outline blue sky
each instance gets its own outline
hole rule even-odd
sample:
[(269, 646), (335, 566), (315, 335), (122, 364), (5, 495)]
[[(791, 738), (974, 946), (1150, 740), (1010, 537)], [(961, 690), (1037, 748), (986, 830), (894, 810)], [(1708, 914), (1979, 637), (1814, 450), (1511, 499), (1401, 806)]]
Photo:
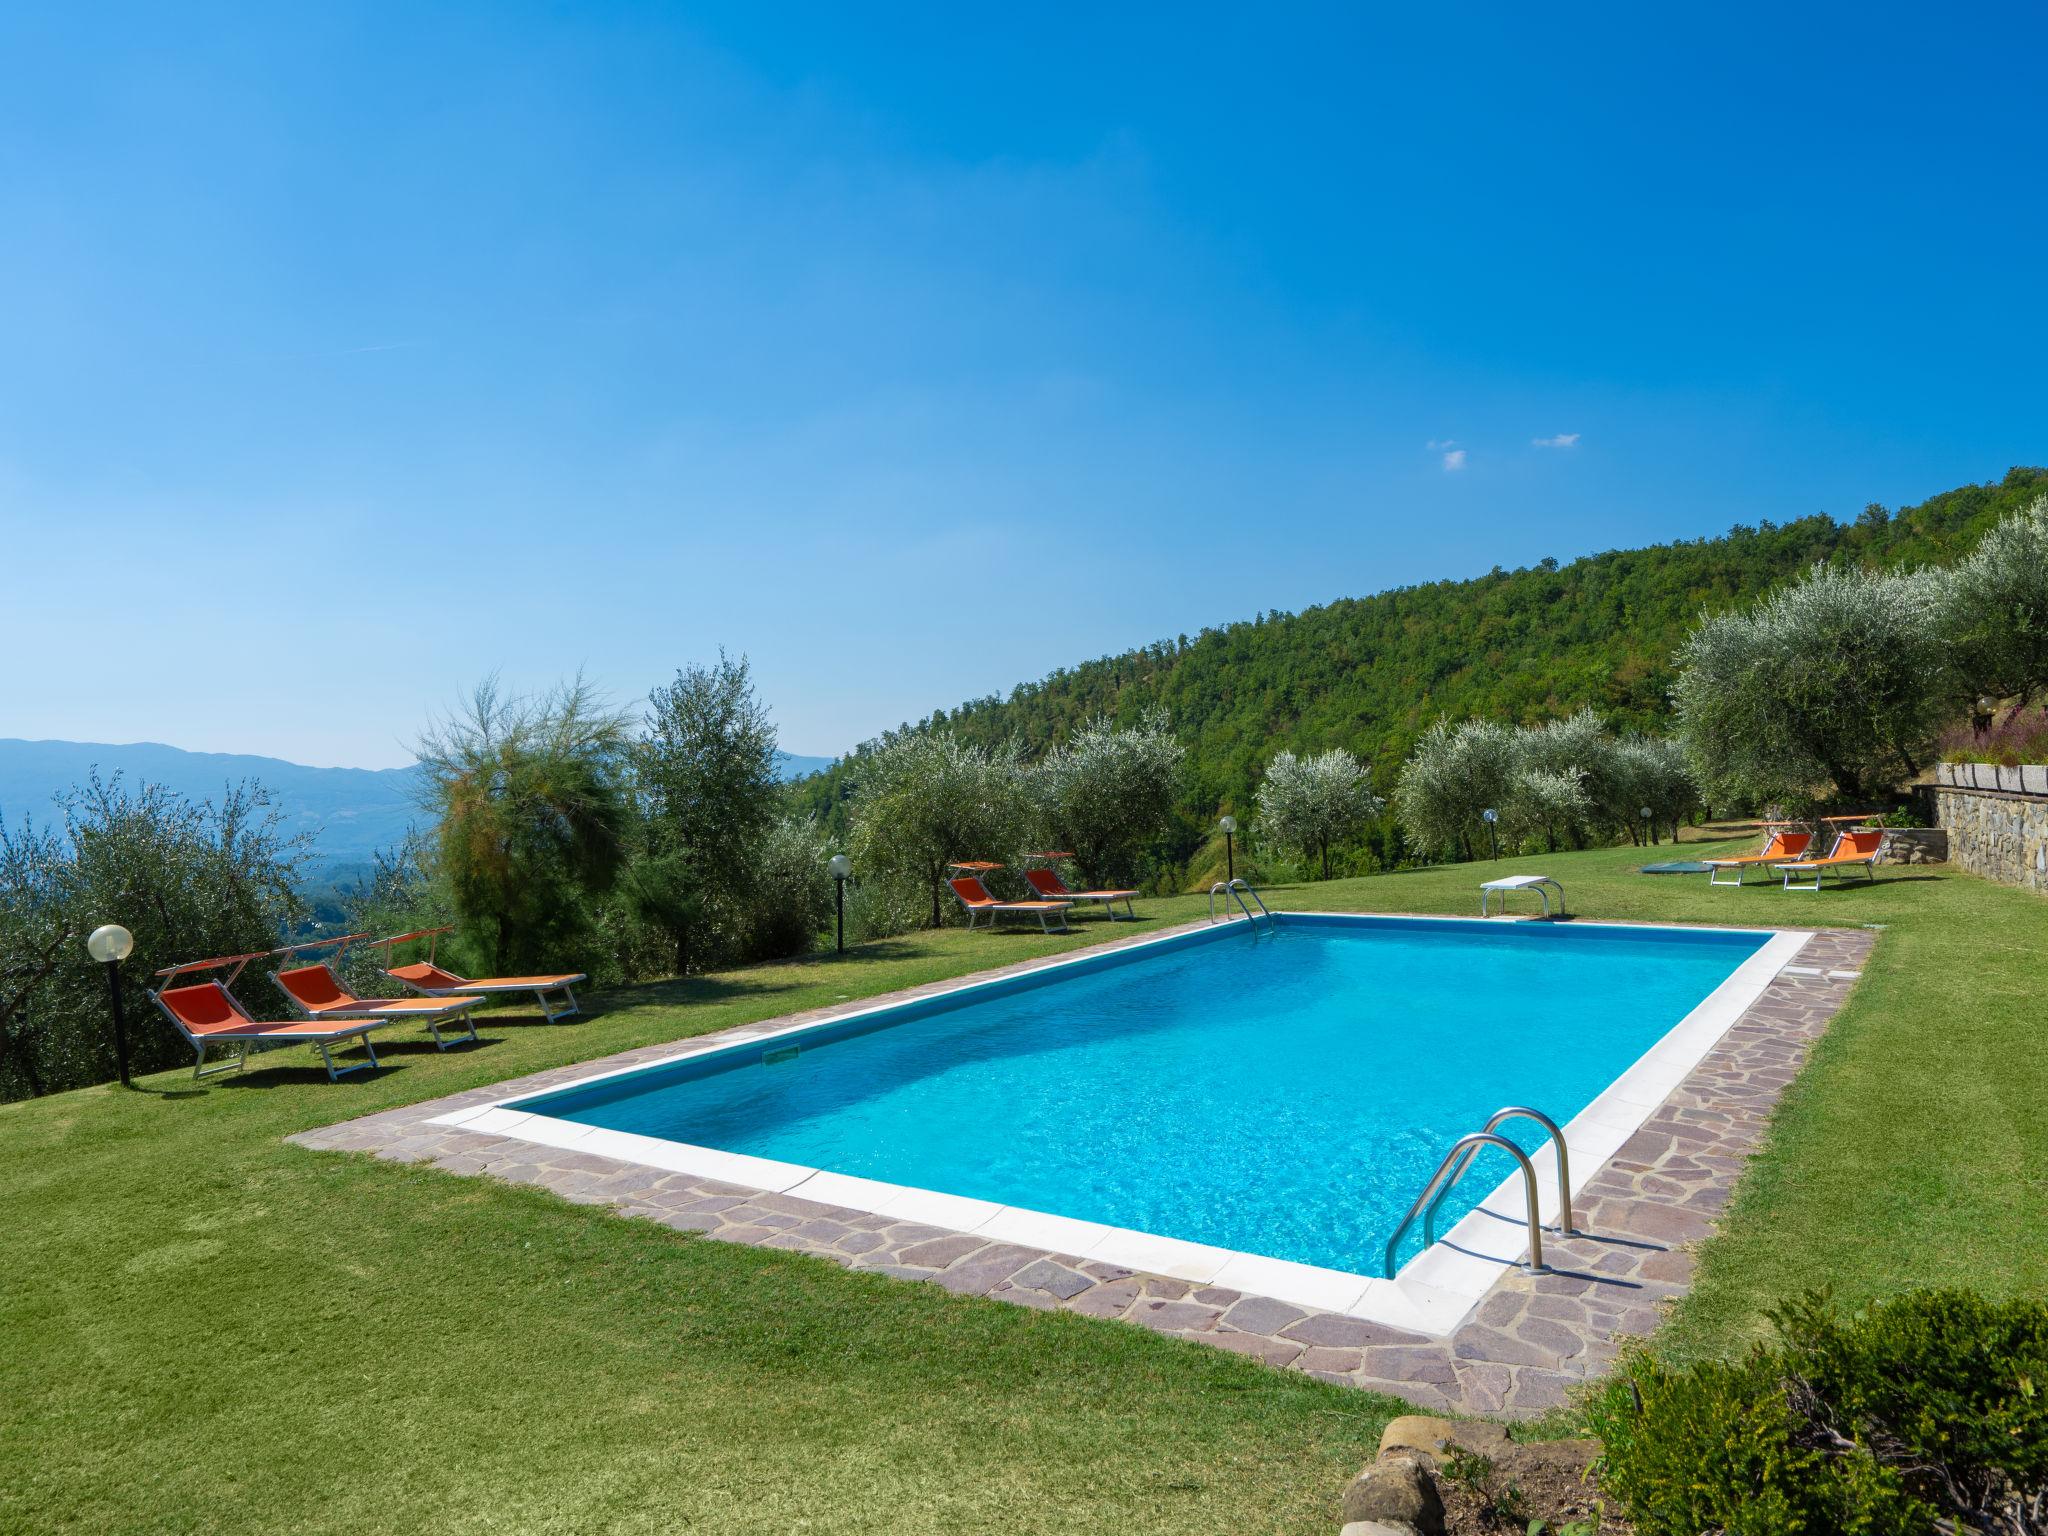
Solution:
[(790, 751), (830, 754), (895, 723), (1087, 657), (1229, 620), (1412, 582), (1924, 495), (2048, 457), (2046, 115), (2022, 66), (2048, 43), (2039, 9), (1573, 7), (1010, 9), (806, 6), (191, 6), (8, 7), (0, 33), (0, 735), (159, 741), (353, 766), (398, 764), (421, 720), (492, 668), (522, 688), (583, 668), (624, 703), (722, 646), (748, 654)]

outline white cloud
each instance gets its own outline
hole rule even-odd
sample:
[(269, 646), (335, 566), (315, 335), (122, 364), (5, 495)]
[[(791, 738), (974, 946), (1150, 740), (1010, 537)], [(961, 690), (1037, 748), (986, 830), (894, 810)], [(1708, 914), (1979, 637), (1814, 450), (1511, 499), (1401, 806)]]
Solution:
[(1449, 473), (1461, 471), (1465, 467), (1467, 452), (1464, 448), (1455, 448), (1444, 452), (1442, 456), (1442, 466), (1445, 472)]
[(1432, 451), (1448, 450), (1456, 446), (1456, 440), (1447, 438), (1439, 440), (1433, 439), (1427, 443), (1427, 448)]
[(1576, 446), (1580, 440), (1581, 434), (1577, 432), (1559, 433), (1550, 437), (1540, 437), (1531, 440), (1534, 446), (1550, 448), (1571, 448)]

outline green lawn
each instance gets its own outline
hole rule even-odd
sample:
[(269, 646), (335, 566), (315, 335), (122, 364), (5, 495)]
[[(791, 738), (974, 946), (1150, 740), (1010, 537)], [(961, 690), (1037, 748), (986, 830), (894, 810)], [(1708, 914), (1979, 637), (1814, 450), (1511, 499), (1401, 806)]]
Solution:
[[(1330, 1530), (1339, 1491), (1396, 1405), (1116, 1325), (963, 1299), (785, 1254), (709, 1243), (523, 1189), (283, 1145), (290, 1132), (558, 1064), (1085, 944), (1113, 930), (1089, 921), (1085, 936), (923, 934), (856, 954), (636, 989), (604, 999), (599, 1017), (557, 1026), (487, 1019), (483, 1048), (443, 1055), (394, 1037), (391, 1072), (332, 1085), (298, 1058), (196, 1087), (179, 1073), (0, 1110), (0, 1531), (721, 1531)], [(1680, 1352), (1728, 1349), (1752, 1334), (1774, 1298), (1825, 1278), (1850, 1297), (1936, 1280), (2048, 1293), (2048, 1114), (2048, 1019), (2040, 968), (2048, 901), (1954, 875), (1917, 873), (1822, 897), (1637, 876), (1628, 849), (1514, 862), (1565, 878), (1575, 911), (1609, 918), (1886, 924), (1870, 968), (1785, 1106), (1665, 1343)], [(1276, 907), (1468, 912), (1490, 865), (1284, 890)], [(1153, 927), (1201, 913), (1202, 897), (1140, 903)]]

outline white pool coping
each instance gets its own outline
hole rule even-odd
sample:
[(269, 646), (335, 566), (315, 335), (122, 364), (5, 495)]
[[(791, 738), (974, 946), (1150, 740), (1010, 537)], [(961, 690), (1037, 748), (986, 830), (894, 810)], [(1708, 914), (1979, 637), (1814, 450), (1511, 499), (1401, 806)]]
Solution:
[[(1014, 971), (923, 996), (767, 1029), (747, 1025), (679, 1045), (673, 1054), (518, 1093), (493, 1103), (456, 1110), (425, 1122), (590, 1154), (1115, 1265), (1208, 1286), (1219, 1286), (1440, 1338), (1456, 1329), (1500, 1277), (1522, 1262), (1528, 1250), (1520, 1171), (1516, 1169), (1434, 1244), (1407, 1262), (1392, 1279), (1300, 1263), (988, 1201), (569, 1121), (508, 1107), (518, 1102), (658, 1069), (671, 1063), (843, 1024), (906, 1006), (1016, 981)], [(1731, 928), (1716, 931), (1763, 935), (1765, 942), (1562, 1128), (1570, 1159), (1574, 1201), (1589, 1182), (1696, 1067), (1814, 935), (1811, 931)], [(1548, 1142), (1530, 1157), (1538, 1182), (1540, 1218), (1548, 1230), (1557, 1219), (1556, 1153)], [(1282, 912), (1284, 917), (1484, 924), (1500, 919)], [(1576, 922), (1572, 926), (1645, 928), (1697, 934), (1699, 925)], [(1118, 947), (1121, 955), (1186, 939), (1184, 930)], [(1092, 949), (1026, 973), (1042, 975), (1104, 955)]]

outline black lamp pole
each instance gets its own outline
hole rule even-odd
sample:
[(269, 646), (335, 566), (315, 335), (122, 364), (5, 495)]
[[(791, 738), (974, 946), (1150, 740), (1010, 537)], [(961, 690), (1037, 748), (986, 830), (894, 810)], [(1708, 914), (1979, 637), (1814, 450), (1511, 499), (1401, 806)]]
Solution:
[(132, 952), (133, 937), (128, 930), (117, 924), (103, 924), (87, 936), (86, 945), (89, 956), (105, 966), (110, 990), (117, 1062), (120, 1081), (124, 1087), (131, 1086), (123, 1004), (118, 971), (119, 963)]
[(130, 1086), (130, 1071), (125, 1029), (125, 1017), (119, 977), (119, 960), (109, 960), (104, 963), (110, 989), (119, 1080), (124, 1087)]
[(828, 864), (828, 870), (835, 882), (836, 940), (835, 953), (843, 955), (845, 949), (844, 938), (844, 894), (845, 884), (852, 871), (851, 861), (844, 853), (833, 855)]
[(1225, 832), (1226, 842), (1227, 880), (1234, 882), (1234, 833), (1236, 824), (1234, 816), (1226, 815), (1219, 820), (1220, 828)]

